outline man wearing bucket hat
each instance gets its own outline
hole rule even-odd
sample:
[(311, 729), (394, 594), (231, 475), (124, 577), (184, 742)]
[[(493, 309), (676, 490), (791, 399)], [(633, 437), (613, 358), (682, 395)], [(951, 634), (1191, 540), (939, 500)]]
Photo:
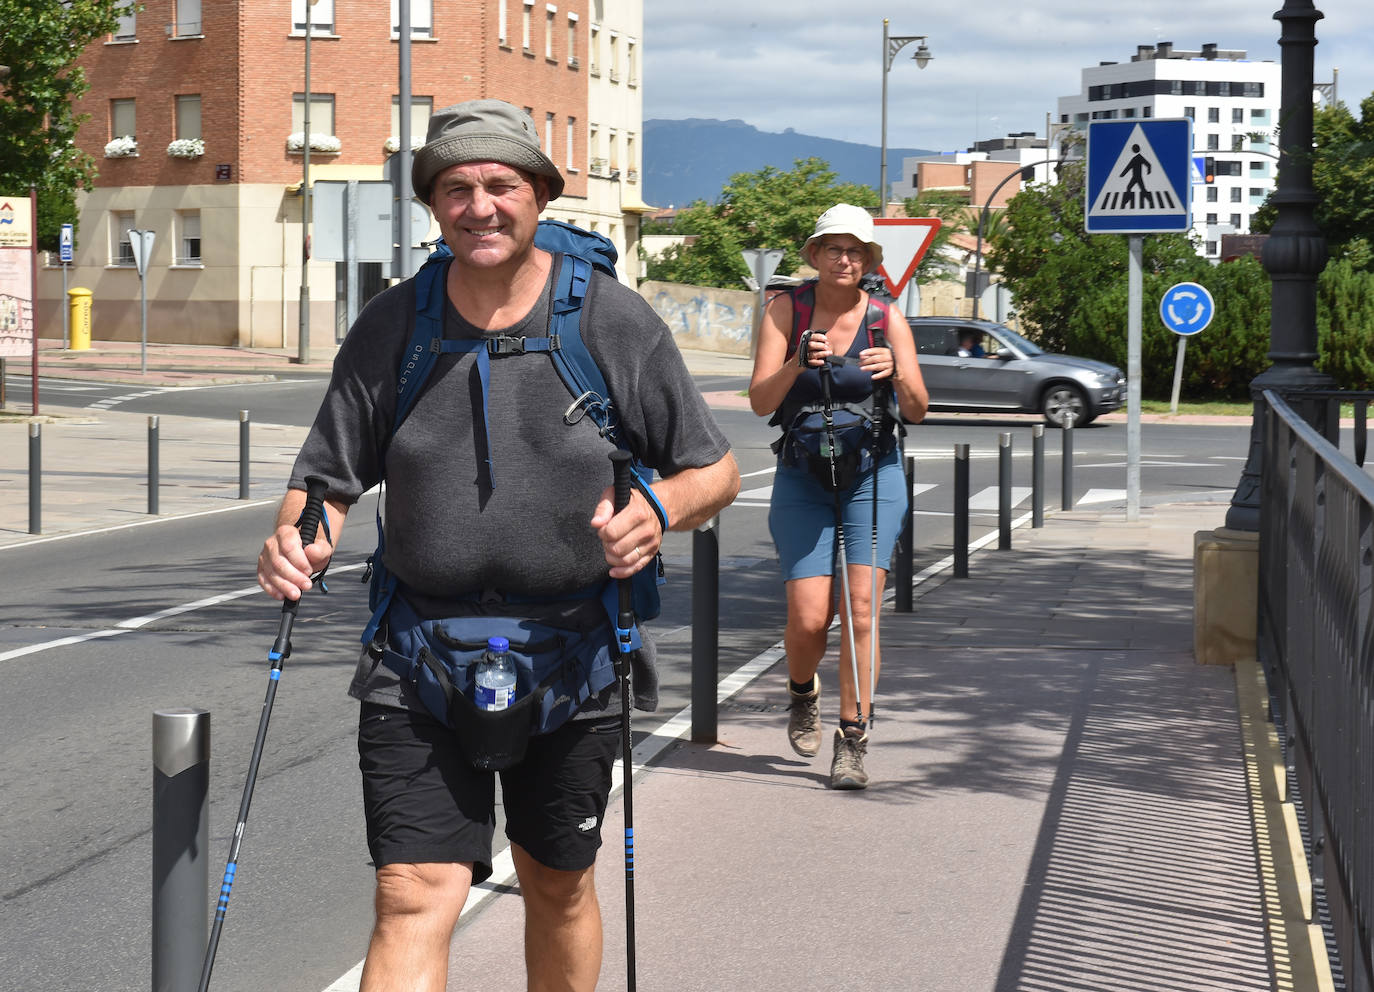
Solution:
[(911, 331), (899, 309), (862, 291), (861, 278), (876, 269), (883, 257), (867, 210), (841, 203), (822, 213), (802, 251), (818, 278), (771, 300), (764, 314), (749, 395), (753, 411), (783, 428), (768, 520), (785, 580), (787, 619), (784, 638), (789, 678), (789, 743), (798, 754), (814, 757), (821, 746), (819, 665), (827, 650), (827, 631), (835, 615), (834, 576), (839, 575), (842, 628), (838, 685), (840, 726), (836, 729), (829, 786), (838, 789), (864, 789), (870, 779), (864, 766), (878, 666), (876, 617), (890, 557), (908, 506), (896, 435), (897, 417), (919, 423), (928, 404)]
[[(385, 474), (385, 566), (397, 577), (405, 608), (420, 618), (530, 617), (561, 629), (599, 632), (607, 622), (601, 603), (572, 595), (607, 579), (625, 579), (654, 561), (663, 537), (661, 519), (637, 490), (624, 510), (614, 513), (607, 443), (588, 418), (564, 418), (570, 394), (545, 354), (493, 355), (480, 395), (472, 350), (441, 353), (411, 412), (390, 437), (402, 360), (416, 320), (415, 280), (406, 280), (371, 300), (340, 347), (328, 393), (293, 471), (276, 529), (259, 557), (259, 582), (276, 598), (297, 598), (333, 553), (325, 537), (302, 549), (295, 526), (307, 475), (327, 479), (329, 531), (337, 542), (347, 510)], [(460, 755), (454, 732), (433, 717), (410, 685), (365, 649), (349, 692), (362, 702), (358, 740), (370, 852), (377, 869), (376, 918), (361, 989), (441, 990), (445, 988), (449, 943), (471, 885), (491, 875), (495, 773), (475, 769)], [(477, 100), (437, 110), (412, 166), (415, 194), (430, 204), (453, 259), (446, 272), (446, 339), (546, 337), (557, 274), (568, 259), (533, 246), (540, 212), (564, 190), (564, 178), (542, 150), (530, 116), (503, 101)], [(530, 989), (593, 989), (600, 969), (602, 929), (592, 872), (619, 739), (619, 698), (612, 683), (554, 732), (531, 737), (525, 759), (499, 774), (509, 844), (525, 905), (525, 961)], [(636, 457), (662, 474), (652, 487), (672, 530), (691, 530), (726, 506), (738, 490), (738, 469), (662, 322), (639, 296), (601, 273), (593, 273), (582, 309), (581, 333), (615, 400), (622, 433)], [(493, 967), (510, 968), (510, 948), (493, 948)]]

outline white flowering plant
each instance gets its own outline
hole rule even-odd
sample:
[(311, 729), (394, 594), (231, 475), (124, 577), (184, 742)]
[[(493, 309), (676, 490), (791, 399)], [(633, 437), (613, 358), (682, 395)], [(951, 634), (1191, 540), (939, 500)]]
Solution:
[[(387, 153), (394, 154), (400, 150), (400, 138), (396, 135), (391, 135), (384, 141), (384, 149)], [(423, 136), (412, 134), (410, 142), (412, 151), (418, 149), (424, 145), (425, 141)]]
[(192, 138), (188, 139), (178, 139), (171, 142), (167, 147), (167, 153), (170, 157), (186, 159), (193, 159), (201, 157), (204, 153), (204, 141), (200, 138)]
[[(341, 143), (337, 136), (311, 132), (309, 146), (311, 151), (338, 153), (341, 149)], [(303, 132), (294, 132), (287, 137), (286, 146), (288, 152), (299, 152), (303, 150), (305, 145), (305, 136)]]
[(105, 158), (138, 157), (138, 147), (136, 139), (131, 136), (121, 136), (115, 138), (106, 144), (104, 151)]

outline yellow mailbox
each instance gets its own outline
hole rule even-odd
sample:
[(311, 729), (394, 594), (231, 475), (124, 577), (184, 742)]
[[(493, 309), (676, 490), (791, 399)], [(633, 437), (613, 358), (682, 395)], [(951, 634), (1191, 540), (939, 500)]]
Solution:
[(88, 350), (90, 346), (92, 318), (91, 319), (93, 291), (82, 287), (73, 287), (68, 290), (70, 327), (70, 350)]

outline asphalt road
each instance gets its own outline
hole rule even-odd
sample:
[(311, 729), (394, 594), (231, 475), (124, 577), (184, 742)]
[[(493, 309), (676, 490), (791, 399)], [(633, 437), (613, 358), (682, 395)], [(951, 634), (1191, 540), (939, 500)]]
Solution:
[[(0, 551), (11, 621), (0, 628), (0, 661), (8, 688), (0, 698), (0, 795), (0, 990), (139, 990), (148, 988), (151, 833), (151, 714), (160, 707), (195, 706), (212, 711), (211, 840), (207, 855), (212, 883), (222, 870), (264, 693), (278, 610), (254, 587), (253, 561), (272, 514), (259, 506), (190, 521), (164, 520), (150, 527)], [(366, 609), (359, 565), (370, 549), (371, 528), (361, 511), (339, 553), (329, 596), (310, 596), (303, 606), (277, 700), (216, 971), (216, 992), (325, 988), (361, 958), (370, 925), (371, 872), (364, 842), (353, 735), (357, 706), (344, 695)], [(721, 514), (720, 672), (729, 673), (780, 639), (783, 614), (766, 517), (773, 431), (747, 411), (720, 410), (717, 417), (733, 443), (745, 478), (741, 499)], [(910, 433), (907, 452), (917, 457), (916, 570), (950, 554), (952, 446), (963, 441), (972, 445), (973, 539), (996, 528), (997, 435), (1013, 431), (1018, 513), (1028, 512), (1030, 429), (1025, 420), (935, 418)], [(248, 408), (256, 421), (309, 424), (324, 382), (317, 380), (163, 391), (43, 382), (46, 402), (221, 419)], [(1244, 461), (1247, 427), (1145, 426), (1142, 502), (1228, 499)], [(686, 705), (690, 697), (690, 582), (692, 535), (674, 533), (664, 545), (671, 583), (662, 616), (655, 623), (662, 673), (662, 706), (654, 717), (636, 714), (637, 738)], [(1125, 427), (1104, 423), (1075, 431), (1075, 497), (1124, 507)], [(1058, 432), (1047, 431), (1047, 506), (1058, 507)], [(703, 389), (742, 389), (740, 380), (702, 381)]]

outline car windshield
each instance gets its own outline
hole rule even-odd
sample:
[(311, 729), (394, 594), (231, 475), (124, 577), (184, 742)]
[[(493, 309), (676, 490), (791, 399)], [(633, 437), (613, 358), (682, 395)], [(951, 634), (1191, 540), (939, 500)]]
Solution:
[(1005, 340), (1030, 357), (1044, 354), (1043, 350), (1022, 336), (1002, 325), (997, 325), (993, 332), (996, 336)]

